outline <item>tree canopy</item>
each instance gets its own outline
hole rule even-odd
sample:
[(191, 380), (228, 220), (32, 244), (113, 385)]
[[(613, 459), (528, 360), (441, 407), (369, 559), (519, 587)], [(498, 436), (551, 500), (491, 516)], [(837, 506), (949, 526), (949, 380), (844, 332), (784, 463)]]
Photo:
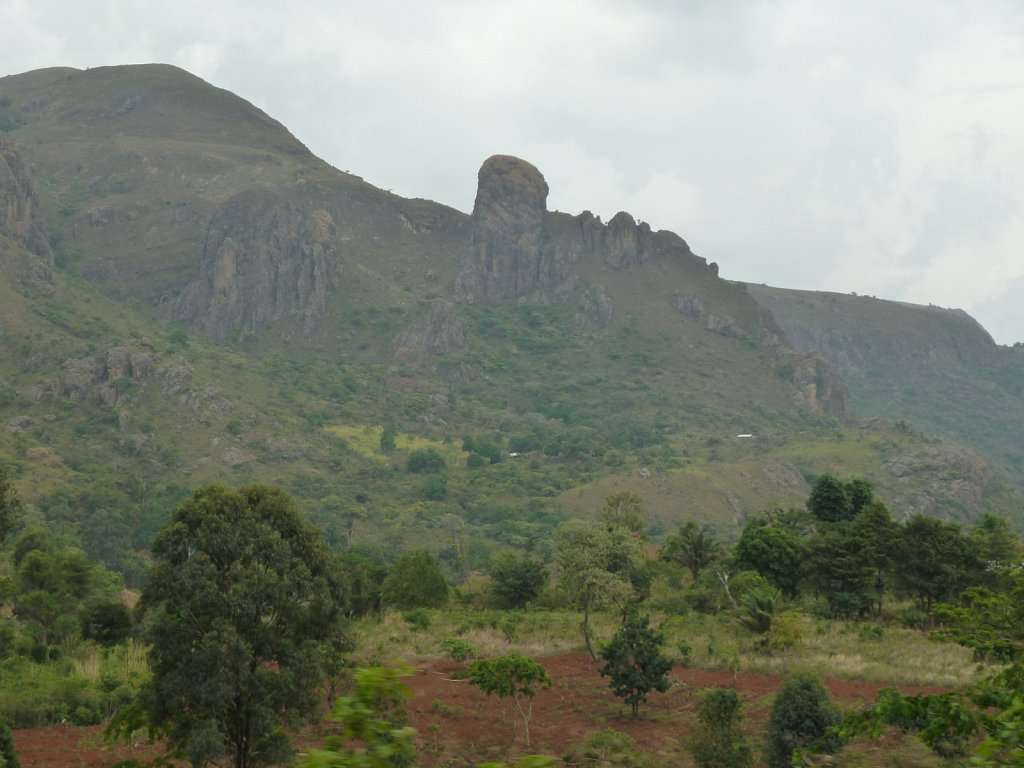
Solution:
[(153, 545), (155, 565), (141, 598), (146, 615), (152, 679), (144, 698), (151, 724), (164, 733), (169, 745), (198, 766), (215, 759), (226, 760), (236, 768), (270, 764), (287, 759), (292, 747), (282, 727), (316, 711), (325, 657), (345, 643), (340, 624), (343, 602), (335, 565), (315, 528), (305, 521), (289, 496), (279, 488), (257, 485), (232, 490), (219, 484), (200, 488), (174, 511), (171, 522), (159, 533)]
[(556, 531), (554, 548), (561, 584), (584, 613), (582, 627), (585, 642), (592, 658), (597, 659), (590, 634), (589, 618), (591, 610), (600, 606), (624, 604), (635, 595), (634, 577), (642, 568), (642, 555), (637, 537), (627, 530), (596, 521), (574, 520), (561, 525)]

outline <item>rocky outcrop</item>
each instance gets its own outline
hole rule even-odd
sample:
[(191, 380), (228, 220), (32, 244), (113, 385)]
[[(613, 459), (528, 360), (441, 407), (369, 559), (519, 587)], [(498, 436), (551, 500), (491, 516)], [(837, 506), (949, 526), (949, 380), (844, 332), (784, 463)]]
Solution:
[(673, 299), (673, 307), (682, 314), (697, 319), (706, 330), (724, 336), (732, 338), (744, 338), (745, 334), (744, 329), (732, 317), (717, 314), (706, 309), (704, 302), (696, 296), (685, 296), (677, 294)]
[(814, 353), (793, 355), (791, 381), (797, 391), (797, 399), (800, 404), (813, 411), (841, 418), (847, 417), (849, 412), (847, 388), (843, 382), (822, 356)]
[[(160, 361), (147, 340), (143, 340), (111, 346), (95, 356), (67, 360), (63, 373), (44, 382), (32, 391), (31, 396), (36, 402), (48, 398), (64, 398), (79, 402), (97, 402), (113, 408), (126, 408), (141, 403), (150, 381), (159, 387), (161, 398), (175, 403), (193, 414), (198, 422), (206, 423), (229, 412), (233, 406), (216, 387), (198, 387), (193, 385), (193, 369), (188, 363), (178, 360)], [(123, 411), (118, 415), (120, 431), (127, 431), (131, 416)]]
[(478, 189), (472, 216), (472, 237), (469, 255), (457, 282), (457, 293), (462, 299), (496, 302), (527, 296), (543, 290), (558, 290), (569, 278), (569, 264), (554, 253), (545, 226), (548, 187), (541, 173), (530, 163), (510, 156), (496, 155), (485, 161), (478, 174)]
[[(512, 156), (496, 155), (485, 161), (478, 174), (478, 190), (473, 212), (471, 244), (456, 284), (456, 295), (460, 300), (496, 302), (521, 299), (548, 301), (564, 300), (579, 283), (573, 267), (583, 258), (596, 258), (612, 269), (628, 270), (649, 260), (655, 252), (654, 236), (648, 224), (636, 221), (629, 213), (619, 212), (606, 225), (588, 210), (575, 217), (547, 212), (546, 205), (548, 187), (541, 173), (530, 163)], [(671, 248), (692, 256), (684, 241), (675, 237)]]
[(308, 336), (314, 331), (323, 315), (328, 291), (338, 273), (341, 239), (330, 213), (303, 205), (296, 200), (268, 192), (242, 193), (230, 200), (215, 214), (206, 231), (200, 263), (200, 274), (171, 306), (169, 317), (215, 339), (253, 335), (270, 322), (292, 318), (303, 334)]
[(417, 364), (421, 363), (433, 352), (446, 352), (461, 349), (465, 346), (464, 332), (461, 324), (455, 315), (451, 304), (444, 301), (437, 301), (424, 321), (416, 323), (405, 331), (397, 340), (395, 356), (396, 361)]
[(0, 272), (14, 275), (35, 288), (47, 292), (52, 291), (53, 275), (53, 257), (40, 210), (40, 205), (28, 167), (21, 155), (6, 136), (0, 132), (0, 238), (6, 238), (25, 249), (16, 258), (13, 263), (7, 260), (0, 263)]
[(47, 237), (39, 203), (29, 169), (20, 154), (6, 136), (0, 133), (0, 234), (8, 237), (23, 246), (29, 251), (44, 260), (47, 266), (53, 266), (52, 251)]
[(69, 360), (65, 365), (65, 373), (45, 383), (36, 394), (36, 399), (49, 395), (82, 402), (97, 400), (108, 406), (121, 406), (133, 404), (137, 393), (131, 384), (147, 379), (154, 373), (156, 358), (149, 345), (113, 345), (96, 356)]

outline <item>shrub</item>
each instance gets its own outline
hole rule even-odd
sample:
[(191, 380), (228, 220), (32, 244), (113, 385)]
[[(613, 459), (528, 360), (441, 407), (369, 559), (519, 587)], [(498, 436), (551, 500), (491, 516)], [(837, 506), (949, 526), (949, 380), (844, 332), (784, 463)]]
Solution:
[(430, 626), (430, 617), (428, 612), (422, 608), (418, 608), (404, 613), (403, 618), (410, 626), (413, 631), (426, 631)]
[(4, 718), (0, 717), (0, 765), (4, 768), (19, 768), (19, 763), (15, 749), (13, 738), (9, 724)]
[(638, 748), (630, 736), (610, 728), (589, 734), (583, 742), (566, 752), (563, 759), (568, 766), (594, 766), (598, 768), (614, 766), (618, 768), (656, 768), (657, 763), (647, 754)]
[[(839, 712), (831, 703), (828, 692), (815, 676), (807, 674), (798, 674), (786, 680), (780, 688), (770, 714), (767, 732), (765, 760), (770, 768), (790, 768), (795, 750), (823, 738), (829, 728), (838, 724), (840, 720)], [(831, 744), (827, 741), (822, 745), (822, 751), (831, 752), (840, 745), (836, 739)]]
[(452, 660), (460, 663), (476, 656), (476, 650), (472, 644), (468, 641), (456, 638), (447, 638), (442, 643), (442, 649)]
[(448, 586), (441, 571), (432, 555), (427, 550), (416, 550), (405, 554), (391, 567), (382, 585), (382, 598), (385, 603), (398, 608), (441, 607), (448, 601)]
[(420, 474), (441, 472), (445, 470), (447, 466), (445, 459), (439, 452), (431, 448), (418, 449), (411, 452), (406, 461), (406, 471), (410, 473)]
[(741, 700), (734, 689), (716, 688), (707, 692), (697, 707), (699, 723), (690, 745), (690, 749), (698, 766), (702, 768), (750, 768), (753, 764), (752, 751), (739, 729)]
[(547, 580), (547, 572), (543, 565), (528, 556), (518, 556), (513, 553), (503, 553), (492, 561), (489, 572), (492, 579), (491, 590), (508, 607), (522, 607), (535, 598)]

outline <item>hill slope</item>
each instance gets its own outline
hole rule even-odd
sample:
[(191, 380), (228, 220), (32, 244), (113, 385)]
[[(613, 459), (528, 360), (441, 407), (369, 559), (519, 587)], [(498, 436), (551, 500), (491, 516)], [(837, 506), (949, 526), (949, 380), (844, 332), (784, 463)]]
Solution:
[(1024, 445), (1019, 437), (1024, 433), (1024, 347), (999, 347), (976, 321), (961, 311), (913, 305), (842, 294), (803, 291), (748, 285), (749, 294), (771, 311), (795, 349), (823, 355), (849, 385), (852, 405), (858, 413), (894, 420), (905, 420), (932, 434), (943, 435), (972, 447), (989, 460), (1003, 478), (1019, 486), (1023, 483)]
[[(5, 418), (0, 447), (37, 522), (58, 528), (128, 570), (123, 553), (142, 549), (184, 489), (205, 482), (276, 482), (288, 487), (337, 542), (389, 555), (402, 546), (432, 545), (455, 572), (481, 565), (497, 546), (545, 547), (550, 527), (569, 514), (590, 514), (609, 491), (628, 489), (642, 494), (656, 532), (693, 516), (729, 528), (762, 508), (802, 502), (810, 479), (824, 470), (868, 475), (898, 514), (919, 510), (967, 520), (1020, 506), (971, 451), (889, 423), (852, 421), (846, 386), (822, 356), (789, 347), (776, 320), (740, 286), (725, 281), (675, 233), (654, 231), (625, 212), (605, 223), (587, 212), (572, 216), (546, 210), (547, 184), (538, 170), (520, 159), (498, 156), (483, 163), (473, 214), (392, 195), (314, 158), (287, 130), (243, 100), (172, 67), (152, 66), (46, 70), (0, 79), (0, 122), (8, 174), (0, 174), (6, 224), (0, 228), (0, 404)], [(435, 451), (445, 462), (438, 471), (419, 471), (416, 451)], [(397, 434), (394, 449), (381, 437), (385, 427)]]

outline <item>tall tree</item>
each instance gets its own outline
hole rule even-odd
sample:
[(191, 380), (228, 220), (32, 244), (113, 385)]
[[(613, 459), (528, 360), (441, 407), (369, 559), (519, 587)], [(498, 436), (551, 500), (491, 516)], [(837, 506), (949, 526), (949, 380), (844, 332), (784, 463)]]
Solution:
[(633, 720), (638, 717), (639, 705), (646, 700), (648, 693), (653, 690), (664, 693), (671, 685), (667, 675), (672, 663), (660, 652), (665, 637), (651, 628), (649, 617), (630, 612), (612, 639), (605, 645), (600, 654), (605, 663), (599, 671), (602, 676), (608, 676), (613, 693), (631, 706)]
[(586, 646), (592, 659), (597, 660), (592, 641), (589, 621), (591, 611), (597, 607), (626, 604), (635, 594), (634, 582), (631, 577), (642, 569), (642, 556), (638, 540), (632, 533), (625, 529), (595, 521), (572, 520), (556, 529), (554, 546), (560, 582), (583, 613), (582, 629)]
[(852, 519), (852, 506), (847, 487), (843, 482), (833, 475), (827, 473), (818, 477), (813, 484), (806, 506), (817, 520), (829, 522), (837, 522)]
[(289, 496), (281, 489), (260, 485), (232, 489), (213, 484), (200, 489), (174, 511), (171, 522), (158, 535), (153, 545), (155, 565), (143, 593), (152, 678), (144, 697), (151, 724), (164, 732), (170, 747), (183, 753), (196, 766), (223, 759), (236, 768), (278, 763), (288, 758), (292, 748), (283, 727), (316, 712), (323, 677), (322, 659), (345, 641), (340, 624), (343, 602), (334, 562), (315, 528), (306, 522)]
[(981, 565), (976, 555), (974, 545), (957, 524), (916, 514), (904, 524), (895, 545), (894, 572), (898, 583), (905, 591), (916, 599), (921, 610), (930, 612), (936, 602), (949, 600), (978, 579), (981, 572)]
[(764, 518), (756, 518), (745, 525), (734, 553), (737, 570), (755, 570), (775, 585), (788, 597), (793, 598), (797, 593), (803, 571), (806, 552), (806, 545), (798, 533), (786, 526), (775, 524)]

